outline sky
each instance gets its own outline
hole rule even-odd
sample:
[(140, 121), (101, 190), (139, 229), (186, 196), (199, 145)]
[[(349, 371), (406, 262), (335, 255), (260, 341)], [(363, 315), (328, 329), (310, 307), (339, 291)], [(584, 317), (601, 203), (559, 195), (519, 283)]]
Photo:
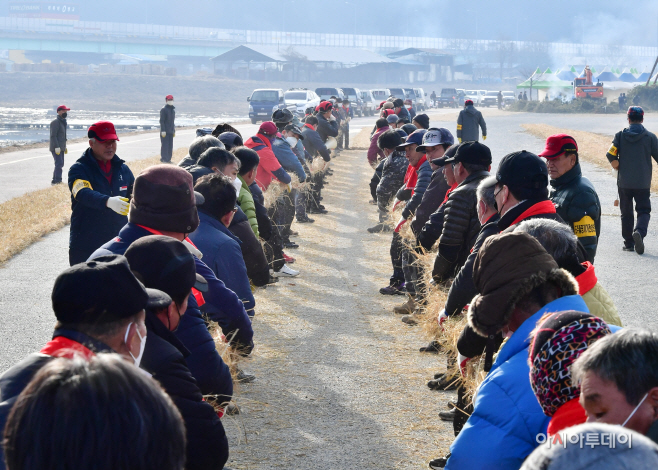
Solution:
[[(628, 3), (617, 0), (599, 0), (586, 2), (569, 0), (412, 0), (401, 1), (381, 0), (231, 0), (112, 0), (56, 0), (61, 4), (78, 4), (82, 20), (96, 21), (127, 22), (242, 29), (334, 33), (421, 36), (458, 38), (600, 43), (607, 44), (658, 46), (658, 0), (634, 0)], [(7, 15), (9, 3), (36, 3), (36, 0), (0, 0), (0, 13)]]

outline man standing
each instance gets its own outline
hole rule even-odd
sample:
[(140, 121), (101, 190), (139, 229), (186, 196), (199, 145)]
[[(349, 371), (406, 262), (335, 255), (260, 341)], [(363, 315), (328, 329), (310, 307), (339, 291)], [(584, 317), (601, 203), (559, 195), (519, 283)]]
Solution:
[(463, 141), (479, 141), (479, 132), (478, 125), (482, 130), (483, 141), (487, 139), (487, 132), (486, 123), (480, 111), (475, 108), (472, 100), (469, 99), (465, 101), (465, 108), (459, 113), (457, 124), (457, 136), (460, 143)]
[(134, 177), (131, 171), (116, 154), (118, 138), (113, 124), (108, 121), (102, 121), (94, 124), (88, 129), (89, 147), (70, 169), (68, 175), (68, 183), (71, 194), (72, 209), (69, 246), (69, 260), (71, 265), (86, 261), (93, 252), (107, 241), (115, 237), (128, 221), (129, 201), (133, 190)]
[(161, 143), (161, 162), (166, 163), (170, 163), (171, 161), (173, 150), (173, 139), (175, 136), (175, 107), (172, 105), (174, 100), (172, 95), (166, 95), (166, 104), (160, 111)]
[(587, 178), (583, 177), (578, 158), (578, 147), (574, 138), (565, 134), (559, 134), (548, 137), (545, 148), (539, 155), (547, 160), (547, 165), (552, 189), (549, 197), (556, 207), (557, 213), (569, 224), (587, 252), (587, 261), (593, 263), (600, 234), (601, 220), (600, 222), (601, 210), (600, 201), (593, 185)]
[(71, 109), (61, 104), (57, 109), (57, 118), (50, 123), (50, 151), (53, 156), (55, 166), (51, 183), (53, 185), (62, 183), (62, 171), (64, 164), (64, 155), (68, 153), (66, 146), (67, 136), (66, 132), (67, 126), (67, 112)]
[(342, 127), (342, 135), (339, 141), (339, 148), (343, 148), (343, 140), (344, 142), (344, 149), (349, 151), (349, 138), (350, 140), (349, 131), (349, 123), (354, 116), (354, 112), (350, 105), (349, 99), (344, 99), (342, 102), (342, 109), (346, 117), (343, 122)]
[[(617, 180), (620, 204), (622, 231), (625, 251), (635, 251), (639, 254), (644, 254), (644, 244), (643, 240), (646, 236), (650, 217), (651, 206), (650, 199), (650, 190), (652, 175), (652, 158), (658, 162), (658, 140), (656, 135), (646, 130), (642, 124), (644, 115), (643, 109), (638, 106), (630, 106), (627, 112), (629, 127), (617, 133), (606, 156), (610, 162)], [(637, 214), (637, 222), (634, 227), (633, 201), (635, 201), (635, 210)]]
[(503, 98), (502, 91), (499, 91), (497, 97), (498, 109), (502, 109), (503, 105)]

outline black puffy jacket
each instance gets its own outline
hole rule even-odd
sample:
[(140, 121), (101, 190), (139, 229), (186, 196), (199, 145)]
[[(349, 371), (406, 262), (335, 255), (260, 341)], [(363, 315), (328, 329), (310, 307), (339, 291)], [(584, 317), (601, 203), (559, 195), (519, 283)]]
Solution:
[(416, 210), (415, 215), (411, 223), (411, 229), (417, 237), (423, 227), (430, 217), (440, 206), (444, 200), (449, 187), (441, 168), (439, 168), (432, 173), (431, 180), (423, 196), (421, 201)]
[(439, 250), (434, 264), (433, 277), (438, 281), (443, 281), (455, 275), (457, 270), (464, 264), (481, 228), (476, 209), (477, 201), (476, 189), (480, 181), (491, 175), (486, 171), (480, 171), (470, 175), (451, 192), (445, 205), (443, 226), (439, 240)]
[[(185, 468), (190, 470), (199, 469), (222, 469), (228, 458), (229, 450), (228, 443), (222, 423), (212, 406), (204, 400), (202, 393), (187, 365), (185, 359), (190, 353), (180, 340), (159, 320), (153, 312), (147, 311), (145, 323), (148, 331), (145, 348), (140, 367), (148, 372), (158, 381), (177, 407), (185, 423), (187, 442)], [(230, 397), (222, 397), (218, 401), (230, 400)]]
[(577, 163), (573, 168), (558, 178), (550, 181), (552, 189), (549, 197), (556, 207), (557, 214), (569, 224), (587, 252), (587, 260), (593, 263), (601, 230), (601, 205), (596, 191), (592, 183), (587, 178), (583, 177), (580, 165)]

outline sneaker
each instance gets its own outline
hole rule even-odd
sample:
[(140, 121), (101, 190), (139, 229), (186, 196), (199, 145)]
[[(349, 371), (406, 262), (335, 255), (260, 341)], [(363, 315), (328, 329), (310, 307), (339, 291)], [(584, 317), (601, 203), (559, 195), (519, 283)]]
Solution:
[(286, 264), (292, 264), (295, 262), (295, 258), (287, 255), (288, 254), (283, 253), (283, 257), (285, 261)]
[(441, 378), (429, 381), (427, 385), (431, 390), (450, 391), (458, 389), (458, 377), (453, 376), (449, 377), (444, 374)]
[(296, 243), (291, 241), (287, 241), (283, 243), (284, 248), (291, 249), (295, 249), (299, 247), (300, 246)]
[(632, 236), (635, 243), (635, 251), (638, 255), (642, 255), (644, 252), (644, 244), (643, 239), (641, 235), (638, 231), (634, 231)]
[(236, 380), (241, 383), (249, 383), (253, 382), (256, 378), (256, 376), (252, 374), (249, 374), (243, 371), (242, 369), (238, 369), (236, 376)]
[(439, 379), (445, 375), (445, 373), (441, 372), (439, 373), (435, 373), (434, 376), (434, 380), (435, 380)]
[(418, 321), (418, 315), (416, 314), (411, 314), (409, 315), (405, 315), (401, 317), (401, 321), (409, 325), (417, 325)]
[(373, 205), (377, 205), (377, 201), (373, 200), (371, 200), (370, 199), (369, 204)]
[(239, 415), (240, 414), (240, 410), (237, 405), (231, 402), (225, 408), (225, 414), (231, 416)]
[(277, 282), (278, 282), (278, 278), (273, 276), (271, 273), (268, 282), (268, 284), (273, 284)]
[(452, 410), (439, 412), (439, 418), (443, 421), (454, 421), (456, 411), (453, 408)]
[(291, 236), (295, 237), (299, 236), (299, 233), (298, 232), (293, 230), (289, 230), (289, 236)]
[(397, 286), (389, 285), (389, 286), (382, 288), (379, 290), (380, 294), (385, 295), (407, 295), (406, 290), (405, 290), (403, 285)]
[(302, 217), (297, 217), (296, 221), (299, 223), (312, 223), (316, 220), (310, 218), (306, 215)]
[(438, 353), (441, 349), (441, 348), (440, 344), (436, 341), (431, 341), (428, 345), (420, 348), (419, 349), (420, 352), (438, 354)]
[(451, 410), (456, 409), (457, 405), (457, 401), (455, 400), (450, 400), (447, 404), (448, 409)]
[(307, 211), (308, 213), (313, 214), (325, 214), (329, 212), (326, 209), (322, 208), (309, 208)]
[(410, 294), (406, 302), (401, 305), (393, 307), (393, 312), (397, 314), (407, 315), (413, 313), (413, 312), (415, 308), (415, 303), (414, 299)]
[(380, 223), (376, 225), (367, 229), (368, 233), (375, 233), (390, 232), (391, 228), (388, 224)]
[(623, 244), (625, 245), (622, 248), (623, 251), (632, 252), (636, 251), (635, 250), (635, 247), (632, 245)]
[(447, 463), (449, 456), (450, 458), (450, 453), (446, 456), (431, 460), (428, 464), (429, 468), (433, 470), (440, 469), (444, 468)]
[(284, 264), (284, 266), (278, 271), (274, 271), (274, 276), (279, 277), (294, 277), (299, 276), (300, 272), (295, 270)]
[(51, 185), (56, 185), (64, 183), (61, 181), (63, 180), (52, 180), (51, 183)]

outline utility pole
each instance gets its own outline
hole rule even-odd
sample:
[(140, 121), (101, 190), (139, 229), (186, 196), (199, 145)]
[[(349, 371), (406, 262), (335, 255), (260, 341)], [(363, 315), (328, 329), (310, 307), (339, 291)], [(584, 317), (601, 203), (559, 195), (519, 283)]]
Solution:
[(647, 81), (646, 86), (648, 86), (651, 79), (651, 77), (652, 77), (657, 65), (658, 65), (658, 57), (657, 57), (655, 62), (654, 63), (652, 70)]

